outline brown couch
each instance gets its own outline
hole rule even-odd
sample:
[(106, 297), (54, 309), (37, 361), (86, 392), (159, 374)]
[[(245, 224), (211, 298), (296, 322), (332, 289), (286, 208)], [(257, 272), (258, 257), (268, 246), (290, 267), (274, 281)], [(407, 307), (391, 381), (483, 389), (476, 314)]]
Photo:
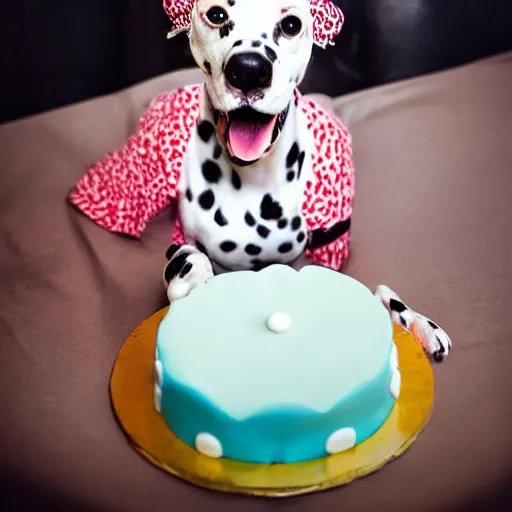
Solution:
[(116, 355), (130, 331), (165, 302), (160, 275), (170, 237), (169, 214), (153, 220), (140, 242), (102, 231), (66, 203), (65, 195), (90, 163), (121, 144), (133, 128), (138, 116), (154, 94), (201, 78), (196, 70), (167, 75), (114, 95), (0, 127), (0, 474), (2, 511), (47, 510), (124, 512), (217, 510), (228, 511), (430, 511), (510, 510), (512, 503), (512, 399), (511, 344), (512, 182), (512, 53), (508, 53), (442, 73), (371, 89), (332, 101), (322, 98), (346, 123), (353, 133), (357, 174), (352, 255), (345, 270), (372, 288), (381, 282), (390, 285), (414, 307), (440, 322), (453, 337), (454, 349), (448, 361), (435, 367), (436, 393), (434, 412), (428, 427), (409, 451), (378, 473), (337, 490), (288, 500), (274, 501), (213, 493), (190, 486), (154, 468), (130, 447), (113, 417), (108, 392), (110, 374)]

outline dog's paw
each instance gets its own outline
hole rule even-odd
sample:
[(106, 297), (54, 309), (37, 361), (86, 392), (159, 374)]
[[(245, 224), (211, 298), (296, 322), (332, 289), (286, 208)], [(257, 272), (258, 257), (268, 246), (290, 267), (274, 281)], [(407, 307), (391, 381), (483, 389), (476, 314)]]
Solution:
[(436, 362), (442, 362), (451, 349), (451, 341), (445, 331), (440, 328), (437, 324), (426, 317), (417, 313), (409, 329), (412, 335), (421, 343)]
[(172, 302), (187, 296), (193, 289), (207, 281), (213, 276), (213, 270), (212, 265), (208, 257), (196, 248), (190, 245), (184, 245), (180, 246), (172, 245), (168, 250), (166, 254), (168, 261), (163, 272), (163, 279), (169, 301)]
[(438, 326), (435, 322), (408, 307), (400, 298), (396, 293), (386, 286), (382, 285), (377, 288), (375, 294), (381, 301), (388, 311), (393, 322), (401, 326), (412, 334), (415, 339), (421, 344), (424, 349), (436, 362), (440, 362), (448, 355), (452, 345), (451, 340), (445, 331)]

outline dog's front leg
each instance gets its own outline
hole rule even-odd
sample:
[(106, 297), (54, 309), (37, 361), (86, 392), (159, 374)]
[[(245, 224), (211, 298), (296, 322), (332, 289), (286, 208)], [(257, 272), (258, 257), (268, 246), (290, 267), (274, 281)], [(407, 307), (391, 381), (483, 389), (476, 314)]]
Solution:
[(169, 301), (172, 302), (180, 299), (188, 295), (193, 289), (209, 280), (214, 275), (211, 262), (207, 256), (195, 247), (190, 245), (171, 245), (167, 251), (166, 256), (168, 260), (163, 272), (163, 279)]

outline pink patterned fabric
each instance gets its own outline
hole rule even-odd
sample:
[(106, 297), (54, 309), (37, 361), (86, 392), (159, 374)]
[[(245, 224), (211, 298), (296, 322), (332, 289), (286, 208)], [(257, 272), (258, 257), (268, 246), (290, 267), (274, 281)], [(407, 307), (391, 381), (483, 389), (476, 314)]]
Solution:
[[(313, 21), (313, 36), (315, 43), (324, 48), (328, 45), (334, 45), (334, 39), (341, 30), (344, 22), (344, 17), (340, 8), (329, 0), (310, 0), (310, 8)], [(173, 23), (168, 37), (172, 37), (178, 33), (189, 29), (191, 22), (191, 13), (196, 0), (163, 0), (163, 6), (165, 11)]]
[(344, 20), (344, 16), (340, 8), (329, 0), (310, 0), (310, 8), (313, 19), (313, 36), (315, 43), (324, 48), (328, 45), (334, 45), (334, 39), (340, 32), (343, 26)]
[[(122, 148), (109, 154), (89, 169), (70, 193), (69, 200), (98, 225), (109, 231), (139, 237), (152, 217), (170, 205), (171, 200), (178, 199), (178, 184), (184, 163), (184, 157), (191, 134), (199, 118), (201, 85), (193, 85), (156, 97), (140, 120), (136, 131)], [(313, 178), (307, 182), (303, 210), (308, 230), (327, 229), (351, 216), (354, 190), (354, 171), (350, 135), (344, 126), (332, 115), (320, 106), (296, 92), (297, 105), (305, 114), (315, 142), (315, 152), (313, 156)], [(328, 245), (306, 251), (308, 260), (338, 270), (348, 255), (349, 233)], [(184, 243), (183, 231), (178, 217), (172, 237), (174, 243)]]
[(191, 13), (196, 0), (163, 0), (163, 5), (164, 9), (172, 23), (171, 31), (169, 33), (168, 37), (171, 37), (185, 30), (189, 29), (191, 22)]

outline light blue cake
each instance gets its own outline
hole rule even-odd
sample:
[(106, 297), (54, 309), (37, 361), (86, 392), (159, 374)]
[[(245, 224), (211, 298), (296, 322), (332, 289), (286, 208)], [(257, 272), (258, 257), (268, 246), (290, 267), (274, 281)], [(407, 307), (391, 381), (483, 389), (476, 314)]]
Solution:
[(391, 319), (383, 304), (361, 283), (347, 276), (322, 267), (308, 266), (298, 272), (285, 265), (273, 265), (258, 272), (242, 271), (219, 275), (191, 292), (189, 296), (172, 304), (157, 331), (155, 370), (155, 406), (176, 436), (205, 455), (259, 463), (291, 463), (318, 458), (352, 448), (374, 434), (390, 414), (400, 391), (400, 375)]

